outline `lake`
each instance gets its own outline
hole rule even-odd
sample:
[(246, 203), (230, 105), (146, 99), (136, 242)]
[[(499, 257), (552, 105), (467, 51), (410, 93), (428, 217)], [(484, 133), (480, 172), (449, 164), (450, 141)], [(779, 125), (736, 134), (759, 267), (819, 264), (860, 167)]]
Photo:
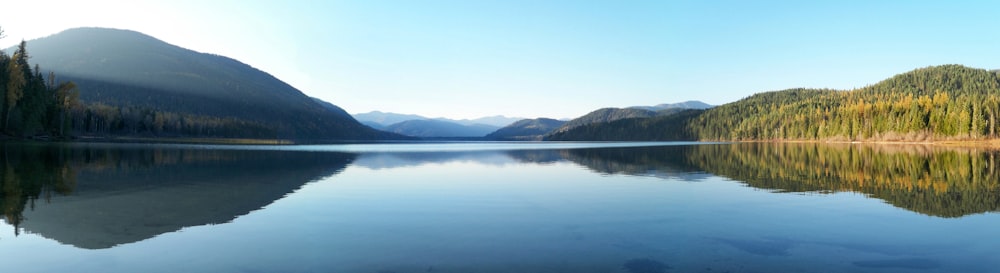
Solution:
[(0, 251), (4, 272), (571, 272), (995, 272), (1000, 266), (1000, 171), (996, 151), (913, 145), (792, 144), (760, 143), (495, 143), (466, 143), (252, 146), (100, 144), (4, 144), (0, 160), (3, 218), (0, 222)]

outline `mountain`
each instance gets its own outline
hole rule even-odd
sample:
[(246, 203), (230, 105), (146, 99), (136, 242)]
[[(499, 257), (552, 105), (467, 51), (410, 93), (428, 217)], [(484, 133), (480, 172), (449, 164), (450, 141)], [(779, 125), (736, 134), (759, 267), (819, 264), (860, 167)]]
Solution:
[(1000, 127), (996, 124), (1000, 116), (1000, 73), (957, 65), (942, 65), (918, 69), (897, 75), (869, 86), (851, 90), (809, 89), (801, 88), (759, 93), (738, 101), (704, 110), (690, 110), (671, 115), (664, 115), (648, 118), (638, 118), (574, 128), (546, 138), (548, 140), (813, 140), (836, 141), (908, 141), (973, 140), (996, 139), (1000, 134)]
[(267, 73), (233, 59), (222, 56), (197, 52), (169, 44), (142, 33), (126, 30), (98, 28), (77, 28), (27, 42), (31, 62), (41, 66), (42, 70), (54, 72), (58, 80), (71, 80), (77, 84), (85, 108), (74, 113), (74, 129), (84, 134), (167, 135), (272, 138), (294, 139), (353, 139), (360, 140), (400, 137), (363, 126), (338, 107), (314, 100), (295, 88)]
[(418, 115), (374, 111), (355, 114), (352, 116), (363, 124), (376, 129), (416, 137), (480, 137), (520, 119), (501, 116), (492, 116), (473, 119), (467, 119), (429, 118)]
[(360, 122), (367, 124), (379, 124), (385, 127), (393, 124), (411, 120), (430, 120), (430, 119), (454, 123), (470, 126), (480, 124), (494, 126), (499, 128), (505, 126), (522, 119), (503, 116), (501, 115), (484, 117), (473, 119), (460, 119), (438, 118), (428, 118), (423, 116), (410, 114), (404, 114), (376, 111), (353, 114), (352, 116)]
[(442, 120), (446, 121), (453, 122), (465, 125), (473, 125), (480, 124), (493, 126), (498, 127), (503, 127), (511, 124), (515, 122), (524, 119), (522, 118), (512, 117), (508, 117), (500, 115), (495, 116), (490, 116), (473, 119), (461, 119), (459, 120), (443, 118), (438, 118), (438, 120)]
[(430, 119), (425, 117), (417, 115), (392, 113), (388, 112), (373, 111), (366, 113), (360, 113), (351, 115), (358, 121), (365, 124), (377, 124), (384, 128), (385, 127), (393, 124), (411, 120), (425, 120)]
[(416, 137), (482, 137), (498, 129), (498, 127), (480, 124), (470, 125), (464, 125), (452, 122), (437, 120), (410, 120), (386, 126), (385, 131), (404, 135)]
[(684, 101), (686, 102), (672, 103), (660, 104), (653, 106), (634, 106), (628, 108), (643, 109), (653, 111), (659, 111), (667, 109), (709, 109), (715, 106), (699, 101)]
[(554, 131), (555, 132), (563, 132), (579, 126), (590, 124), (608, 122), (627, 118), (652, 117), (657, 115), (656, 111), (632, 108), (603, 108), (591, 112), (583, 116), (570, 120)]
[(524, 119), (513, 123), (497, 130), (485, 136), (487, 139), (502, 140), (541, 140), (544, 135), (564, 125), (567, 122), (548, 118), (539, 118), (535, 119)]

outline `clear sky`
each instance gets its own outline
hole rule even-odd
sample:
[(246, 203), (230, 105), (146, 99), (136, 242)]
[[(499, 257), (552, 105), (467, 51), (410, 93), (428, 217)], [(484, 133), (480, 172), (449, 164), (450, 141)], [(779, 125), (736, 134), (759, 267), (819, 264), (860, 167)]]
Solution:
[(331, 102), (354, 114), (376, 110), (436, 117), (471, 118), (493, 115), (572, 118), (602, 107), (621, 107), (698, 100), (714, 104), (728, 103), (758, 92), (798, 87), (848, 89), (872, 84), (887, 77), (921, 67), (955, 63), (978, 68), (1000, 69), (1000, 1), (691, 1), (481, 0), (233, 1), (175, 0), (153, 1), (32, 1), (5, 2), (0, 23), (8, 37), (0, 42), (5, 47), (24, 39), (44, 37), (72, 27), (94, 26), (136, 30), (188, 49), (231, 57), (270, 73), (308, 94)]

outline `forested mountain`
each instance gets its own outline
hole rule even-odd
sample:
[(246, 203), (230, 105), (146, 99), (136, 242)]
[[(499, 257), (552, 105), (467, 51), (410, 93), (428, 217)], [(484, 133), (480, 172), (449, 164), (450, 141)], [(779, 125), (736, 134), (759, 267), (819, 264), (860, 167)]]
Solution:
[(482, 137), (498, 129), (498, 127), (483, 124), (469, 125), (464, 125), (452, 122), (437, 120), (410, 120), (390, 125), (384, 128), (385, 131), (415, 137)]
[(918, 69), (898, 75), (870, 86), (848, 91), (817, 89), (793, 89), (756, 94), (741, 100), (709, 109), (702, 112), (676, 116), (670, 115), (618, 123), (604, 123), (571, 133), (571, 138), (550, 137), (546, 139), (557, 140), (790, 140), (915, 141), (942, 140), (967, 140), (996, 138), (1000, 130), (996, 124), (1000, 107), (1000, 76), (998, 72), (955, 65), (945, 65)]
[(524, 119), (513, 123), (497, 130), (485, 136), (487, 139), (500, 140), (542, 140), (544, 135), (562, 126), (567, 122), (558, 120), (546, 118), (539, 118), (535, 119)]
[(400, 137), (363, 126), (336, 106), (322, 104), (269, 74), (227, 57), (196, 52), (169, 44), (138, 32), (123, 30), (95, 28), (77, 28), (27, 42), (33, 64), (39, 65), (43, 71), (53, 71), (60, 80), (70, 80), (78, 86), (81, 105), (72, 109), (72, 127), (76, 133), (87, 135), (127, 135), (274, 138), (287, 139), (354, 139), (358, 140)]

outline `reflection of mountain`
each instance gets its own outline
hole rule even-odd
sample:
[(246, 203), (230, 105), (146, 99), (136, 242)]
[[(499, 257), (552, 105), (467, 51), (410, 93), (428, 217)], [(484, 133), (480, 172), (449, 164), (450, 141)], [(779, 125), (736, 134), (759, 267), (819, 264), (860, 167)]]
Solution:
[(442, 164), (456, 162), (472, 162), (485, 165), (501, 166), (509, 164), (528, 163), (548, 164), (564, 160), (559, 150), (485, 150), (483, 151), (448, 151), (426, 152), (373, 152), (360, 154), (352, 165), (375, 170), (417, 166), (429, 164)]
[(812, 144), (747, 143), (728, 145), (694, 145), (686, 155), (690, 163), (714, 174), (742, 181), (753, 187), (792, 192), (815, 191), (821, 192), (842, 191), (860, 192), (884, 200), (892, 205), (928, 215), (944, 217), (954, 217), (1000, 210), (1000, 169), (996, 168), (996, 158), (1000, 152), (987, 151), (934, 149), (924, 146), (872, 146)]
[[(70, 195), (52, 198), (23, 212), (24, 220), (19, 223), (24, 230), (68, 244), (83, 248), (97, 249), (149, 239), (159, 234), (176, 231), (189, 226), (225, 223), (268, 205), (301, 187), (305, 183), (337, 173), (353, 161), (356, 155), (341, 153), (314, 153), (271, 151), (211, 150), (164, 148), (155, 149), (139, 148), (111, 148), (51, 148), (50, 153), (62, 155), (61, 161), (51, 161), (57, 169), (75, 169), (75, 188)], [(5, 173), (23, 173), (21, 169), (7, 169)]]
[(691, 146), (657, 146), (655, 147), (644, 147), (566, 150), (561, 153), (563, 157), (598, 173), (611, 174), (623, 174), (639, 176), (646, 176), (689, 181), (697, 181), (711, 176), (705, 173), (699, 168), (687, 164), (683, 156), (685, 151), (689, 150)]

